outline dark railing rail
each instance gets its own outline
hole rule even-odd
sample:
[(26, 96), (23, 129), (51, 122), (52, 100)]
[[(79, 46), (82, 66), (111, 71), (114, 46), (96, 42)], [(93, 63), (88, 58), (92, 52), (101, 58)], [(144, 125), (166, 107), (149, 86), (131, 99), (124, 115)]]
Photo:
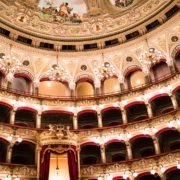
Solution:
[(147, 88), (151, 86), (162, 82), (169, 79), (170, 78), (175, 76), (175, 75), (180, 73), (180, 70), (179, 72), (171, 73), (166, 74), (162, 76), (162, 77), (149, 82), (148, 83), (137, 86), (131, 87), (127, 89), (123, 89), (120, 91), (109, 93), (103, 93), (95, 95), (76, 96), (57, 96), (41, 94), (40, 93), (36, 94), (32, 92), (26, 92), (15, 89), (9, 88), (3, 87), (5, 86), (0, 86), (0, 90), (2, 91), (6, 91), (10, 93), (12, 93), (16, 95), (20, 95), (37, 98), (40, 99), (46, 99), (61, 100), (72, 101), (88, 99), (88, 100), (93, 99), (98, 99), (108, 97), (117, 96), (129, 93), (130, 92), (141, 90)]

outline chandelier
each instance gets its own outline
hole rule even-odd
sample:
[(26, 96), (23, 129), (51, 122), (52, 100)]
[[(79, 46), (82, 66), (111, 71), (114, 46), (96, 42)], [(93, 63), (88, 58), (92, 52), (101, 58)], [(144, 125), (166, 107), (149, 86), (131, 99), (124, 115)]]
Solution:
[(60, 65), (58, 63), (58, 55), (57, 57), (57, 64), (55, 64), (47, 71), (46, 76), (47, 76), (49, 80), (56, 81), (62, 81), (69, 80), (71, 76), (69, 75), (71, 74)]
[(150, 47), (149, 46), (148, 40), (146, 38), (147, 49), (149, 49), (145, 51), (139, 55), (139, 61), (143, 64), (147, 66), (151, 66), (155, 64), (160, 62), (162, 58), (163, 60), (165, 57), (160, 51), (154, 48)]
[(20, 60), (13, 56), (12, 55), (11, 51), (12, 47), (10, 44), (10, 55), (6, 56), (4, 54), (1, 58), (0, 65), (0, 69), (2, 69), (5, 73), (6, 74), (8, 79), (10, 80), (12, 79), (15, 72), (20, 69), (21, 65), (22, 65), (20, 61)]
[(94, 71), (95, 75), (98, 79), (109, 78), (113, 76), (114, 74), (115, 76), (116, 71), (113, 65), (106, 61), (105, 63), (104, 59), (104, 55), (102, 52), (102, 59), (103, 63), (95, 68)]

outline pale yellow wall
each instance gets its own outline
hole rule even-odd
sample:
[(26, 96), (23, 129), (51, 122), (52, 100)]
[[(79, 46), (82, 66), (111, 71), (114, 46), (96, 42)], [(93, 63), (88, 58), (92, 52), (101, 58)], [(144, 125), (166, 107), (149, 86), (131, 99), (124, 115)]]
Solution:
[(52, 81), (42, 81), (44, 82), (40, 82), (39, 89), (39, 94), (47, 95), (56, 96), (68, 96), (70, 95), (69, 90), (67, 86), (60, 82)]
[(130, 79), (131, 87), (135, 87), (140, 86), (144, 84), (145, 84), (145, 74), (141, 71), (137, 71), (133, 73), (132, 74), (130, 77)]
[(88, 82), (80, 82), (77, 84), (76, 91), (77, 96), (83, 96), (90, 95), (94, 95), (94, 90), (93, 85)]
[(59, 170), (59, 174), (58, 176), (56, 172), (57, 162), (57, 155), (53, 154), (51, 154), (50, 159), (50, 165), (49, 180), (70, 180), (69, 173), (68, 161), (67, 152), (66, 154), (58, 155), (58, 162)]
[(119, 82), (117, 78), (108, 78), (110, 79), (106, 79), (104, 82), (103, 90), (105, 94), (106, 93), (116, 92), (120, 90), (120, 86)]

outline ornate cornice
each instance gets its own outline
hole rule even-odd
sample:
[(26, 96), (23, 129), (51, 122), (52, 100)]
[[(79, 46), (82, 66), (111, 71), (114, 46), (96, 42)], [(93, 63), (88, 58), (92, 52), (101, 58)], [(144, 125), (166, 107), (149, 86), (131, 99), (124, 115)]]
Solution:
[[(0, 11), (1, 15), (1, 21), (16, 30), (23, 32), (27, 34), (46, 39), (56, 40), (63, 41), (80, 41), (98, 39), (113, 35), (118, 34), (133, 28), (154, 16), (165, 8), (174, 1), (170, 0), (149, 0), (144, 3), (140, 3), (137, 5), (128, 9), (125, 13), (120, 13), (114, 17), (115, 16), (111, 14), (107, 14), (91, 18), (88, 19), (81, 24), (77, 25), (73, 25), (69, 24), (68, 25), (55, 23), (51, 22), (50, 24), (39, 19), (36, 12), (32, 9), (28, 9), (25, 7), (18, 4), (18, 6), (14, 5), (8, 6), (1, 2), (1, 7)], [(23, 16), (23, 22), (19, 21)], [(98, 30), (95, 29), (98, 25)], [(63, 35), (66, 34), (66, 37)]]

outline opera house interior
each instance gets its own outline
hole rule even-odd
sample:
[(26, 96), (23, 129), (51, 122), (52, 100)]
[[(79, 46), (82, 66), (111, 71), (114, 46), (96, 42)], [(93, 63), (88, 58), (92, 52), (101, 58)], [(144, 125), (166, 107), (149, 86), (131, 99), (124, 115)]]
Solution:
[(180, 180), (180, 23), (179, 0), (0, 0), (0, 180)]

